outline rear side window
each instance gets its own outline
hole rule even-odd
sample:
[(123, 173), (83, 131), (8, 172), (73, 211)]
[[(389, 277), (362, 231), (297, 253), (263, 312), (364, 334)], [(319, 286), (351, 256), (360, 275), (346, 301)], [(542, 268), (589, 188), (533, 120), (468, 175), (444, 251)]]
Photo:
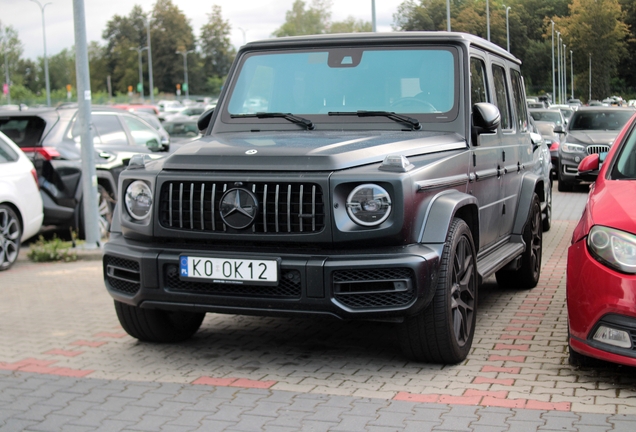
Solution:
[(528, 128), (528, 117), (525, 100), (522, 81), (521, 75), (517, 70), (511, 70), (511, 78), (513, 90), (515, 111), (516, 113), (517, 127), (519, 131), (525, 132)]
[(0, 137), (0, 164), (18, 161), (18, 156), (14, 150), (5, 142), (3, 137)]
[(93, 114), (92, 119), (93, 126), (95, 127), (96, 134), (102, 144), (113, 144), (128, 145), (128, 138), (117, 116), (115, 115), (99, 115)]
[(2, 132), (10, 139), (21, 148), (38, 146), (47, 122), (45, 122), (41, 117), (21, 117), (0, 117), (0, 131)]
[(154, 140), (158, 141), (158, 135), (156, 130), (146, 125), (142, 122), (138, 120), (128, 116), (122, 116), (133, 137), (135, 145), (144, 146), (149, 144), (149, 141)]
[(504, 130), (508, 130), (512, 129), (512, 122), (510, 108), (508, 88), (507, 88), (505, 72), (504, 68), (493, 64), (493, 73), (495, 92), (496, 100), (496, 104), (500, 112), (501, 118), (501, 128)]
[(471, 106), (476, 103), (483, 102), (488, 102), (488, 94), (485, 65), (482, 59), (475, 58), (471, 58)]

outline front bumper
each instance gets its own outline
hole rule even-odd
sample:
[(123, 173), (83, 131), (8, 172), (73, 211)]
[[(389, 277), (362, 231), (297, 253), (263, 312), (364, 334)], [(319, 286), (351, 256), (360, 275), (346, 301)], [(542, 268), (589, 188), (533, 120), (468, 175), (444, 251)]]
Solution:
[[(436, 283), (440, 252), (442, 245), (412, 245), (400, 247), (375, 248), (371, 250), (312, 250), (288, 248), (246, 247), (240, 244), (225, 247), (205, 245), (150, 244), (124, 238), (121, 234), (113, 234), (105, 246), (103, 262), (105, 284), (109, 293), (115, 300), (144, 308), (149, 308), (252, 315), (287, 316), (302, 315), (328, 315), (343, 319), (379, 319), (396, 320), (417, 313), (431, 301)], [(179, 276), (179, 259), (181, 255), (212, 257), (280, 260), (279, 283), (275, 286), (250, 285), (188, 280)]]
[[(636, 276), (618, 273), (595, 260), (588, 252), (585, 239), (571, 245), (568, 251), (567, 272), (567, 289), (566, 287), (570, 344), (575, 351), (588, 356), (616, 363), (632, 366), (636, 366)], [(621, 348), (594, 340), (593, 336), (600, 325), (624, 331), (631, 336), (632, 348)]]
[(567, 153), (559, 152), (558, 160), (561, 179), (569, 183), (582, 183), (577, 177), (578, 173), (578, 167), (581, 160), (586, 156), (585, 154), (571, 153)]

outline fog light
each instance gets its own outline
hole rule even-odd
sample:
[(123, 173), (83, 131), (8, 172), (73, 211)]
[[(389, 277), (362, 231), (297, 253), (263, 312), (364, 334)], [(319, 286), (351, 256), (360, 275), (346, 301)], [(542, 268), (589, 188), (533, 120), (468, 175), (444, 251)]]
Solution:
[(602, 325), (601, 325), (594, 334), (593, 339), (594, 340), (607, 344), (623, 348), (631, 348), (632, 346), (630, 335), (626, 331), (615, 329)]

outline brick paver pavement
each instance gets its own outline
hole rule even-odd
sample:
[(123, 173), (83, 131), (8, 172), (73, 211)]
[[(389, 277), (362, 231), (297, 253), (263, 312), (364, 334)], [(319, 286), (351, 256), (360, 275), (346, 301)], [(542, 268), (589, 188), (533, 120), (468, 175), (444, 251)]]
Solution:
[(566, 247), (585, 200), (585, 193), (559, 194), (556, 190), (553, 228), (544, 235), (543, 268), (539, 286), (529, 291), (499, 288), (492, 279), (481, 287), (477, 329), (472, 352), (464, 363), (454, 366), (412, 363), (401, 356), (393, 324), (271, 318), (208, 314), (200, 331), (190, 341), (171, 345), (143, 344), (128, 336), (119, 326), (111, 300), (104, 288), (100, 261), (83, 261), (67, 264), (33, 264), (21, 259), (10, 271), (0, 273), (0, 430), (229, 430), (233, 431), (280, 430), (386, 431), (393, 430), (520, 430), (636, 430), (636, 376), (634, 369), (608, 364), (592, 369), (570, 367), (567, 362), (565, 287)]

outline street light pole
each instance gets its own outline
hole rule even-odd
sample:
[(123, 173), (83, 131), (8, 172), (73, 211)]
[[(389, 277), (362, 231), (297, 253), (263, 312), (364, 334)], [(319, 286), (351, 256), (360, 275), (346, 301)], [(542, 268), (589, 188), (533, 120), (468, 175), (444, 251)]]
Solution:
[(566, 44), (563, 44), (563, 54), (564, 52), (563, 61), (563, 67), (564, 65), (563, 74), (563, 103), (565, 103), (567, 98), (567, 78), (566, 80), (567, 74), (567, 55)]
[(487, 26), (487, 40), (490, 41), (490, 27), (489, 8), (489, 0), (486, 0), (486, 8)]
[(556, 30), (557, 38), (557, 67), (558, 89), (558, 100), (557, 104), (561, 102), (561, 66), (560, 45), (561, 47), (560, 38), (560, 32)]
[(133, 50), (138, 52), (138, 58), (139, 76), (140, 90), (139, 88), (140, 95), (142, 102), (144, 99), (143, 83), (142, 62), (142, 51), (147, 49), (148, 47), (139, 48), (131, 47), (130, 46), (129, 50)]
[(190, 53), (194, 52), (194, 50), (190, 50), (184, 51), (186, 50), (182, 51), (177, 51), (176, 54), (180, 54), (183, 55), (184, 65), (184, 88), (185, 86), (186, 99), (189, 99), (189, 87), (188, 82), (187, 61), (187, 54)]
[(574, 99), (574, 91), (573, 72), (573, 52), (571, 49), (570, 52), (571, 58), (570, 56), (571, 64), (571, 99)]
[(372, 8), (372, 32), (374, 32), (374, 34), (377, 30), (376, 23), (376, 13), (375, 0), (372, 0), (371, 4)]
[(556, 103), (556, 96), (555, 79), (554, 48), (554, 21), (551, 20), (552, 42), (552, 103)]
[(153, 79), (152, 58), (151, 49), (150, 26), (150, 17), (144, 17), (144, 22), (146, 26), (147, 32), (147, 37), (148, 59), (149, 81), (149, 89), (151, 104), (154, 104), (154, 90)]
[(507, 43), (507, 51), (510, 52), (510, 46), (509, 27), (509, 10), (512, 8), (508, 6), (507, 8), (506, 6), (506, 23)]
[(451, 30), (451, 21), (450, 4), (450, 0), (446, 0), (446, 4), (447, 20), (447, 31), (450, 32)]
[(591, 65), (592, 67), (591, 56), (591, 52), (589, 55), (589, 89), (588, 104), (592, 97), (591, 88), (592, 80)]
[(247, 44), (246, 43), (246, 30), (240, 27), (237, 27), (238, 29), (242, 31), (243, 39), (243, 45)]
[(41, 8), (42, 25), (43, 37), (44, 57), (45, 79), (46, 92), (47, 102), (47, 106), (51, 107), (50, 86), (49, 74), (48, 65), (48, 61), (46, 44), (45, 25), (45, 19), (44, 10), (46, 6), (52, 4), (50, 2), (43, 5), (37, 0), (30, 0), (37, 4)]

